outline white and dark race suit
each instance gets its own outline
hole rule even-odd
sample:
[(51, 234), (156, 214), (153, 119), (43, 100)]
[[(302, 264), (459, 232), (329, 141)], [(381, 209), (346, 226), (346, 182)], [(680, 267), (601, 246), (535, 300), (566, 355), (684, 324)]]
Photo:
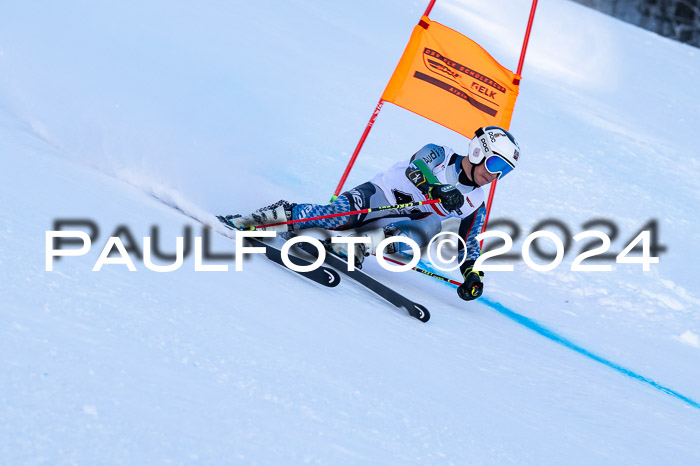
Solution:
[[(428, 200), (428, 182), (415, 161), (421, 160), (439, 183), (454, 185), (464, 196), (464, 205), (456, 211), (446, 211), (440, 203), (388, 210), (298, 223), (301, 228), (324, 228), (332, 230), (342, 230), (355, 229), (359, 232), (381, 227), (391, 227), (393, 235), (410, 237), (422, 247), (427, 245), (434, 235), (440, 232), (442, 220), (455, 217), (461, 219), (458, 233), (466, 243), (466, 251), (460, 243), (459, 250), (460, 262), (466, 253), (466, 260), (462, 267), (462, 272), (480, 256), (480, 248), (476, 237), (481, 231), (486, 214), (484, 190), (470, 181), (461, 167), (464, 156), (457, 154), (450, 148), (428, 143), (408, 160), (399, 162), (366, 182), (341, 194), (334, 202), (328, 205), (298, 204), (292, 210), (293, 220), (370, 208)], [(394, 243), (404, 249), (408, 247), (402, 243)]]

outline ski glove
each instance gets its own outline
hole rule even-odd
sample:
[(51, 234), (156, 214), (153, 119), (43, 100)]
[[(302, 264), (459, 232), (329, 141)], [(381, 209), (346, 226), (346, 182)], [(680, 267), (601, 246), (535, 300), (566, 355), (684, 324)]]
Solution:
[(483, 284), (481, 279), (484, 275), (484, 273), (480, 271), (474, 271), (471, 266), (465, 270), (463, 275), (464, 279), (463, 283), (459, 287), (457, 291), (460, 298), (467, 301), (473, 300), (481, 296), (483, 292)]
[(462, 207), (464, 203), (464, 196), (457, 188), (449, 184), (431, 184), (428, 188), (428, 194), (431, 199), (440, 199), (441, 203), (445, 210), (450, 211), (454, 211)]

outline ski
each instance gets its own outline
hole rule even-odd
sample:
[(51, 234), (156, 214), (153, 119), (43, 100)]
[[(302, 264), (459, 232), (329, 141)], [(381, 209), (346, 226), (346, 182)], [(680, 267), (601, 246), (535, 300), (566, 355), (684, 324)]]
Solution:
[[(294, 271), (294, 272), (322, 285), (329, 287), (334, 287), (338, 285), (340, 281), (340, 276), (336, 271), (328, 267), (320, 266), (314, 270), (303, 272)], [(282, 254), (281, 250), (257, 238), (248, 237), (244, 239), (249, 242), (254, 246), (265, 248), (265, 255), (269, 260), (293, 271), (286, 266), (282, 260)], [(295, 256), (289, 255), (289, 259), (296, 265), (305, 266), (313, 263), (309, 261)], [(230, 229), (237, 230), (234, 226), (232, 226), (223, 216), (217, 216), (217, 219)]]
[[(397, 307), (404, 308), (413, 317), (426, 323), (430, 318), (430, 313), (425, 307), (410, 300), (371, 277), (360, 270), (348, 271), (347, 264), (343, 259), (327, 252), (325, 263), (337, 269)], [(295, 272), (301, 275), (327, 287), (336, 287), (340, 281), (340, 277), (336, 271), (328, 267), (321, 266), (310, 272)], [(281, 250), (258, 239), (248, 237), (248, 241), (256, 246), (265, 247), (265, 256), (272, 261), (286, 267), (281, 259)], [(168, 202), (153, 194), (154, 198), (198, 222), (203, 223), (200, 219), (186, 212), (179, 207)], [(317, 258), (317, 250), (308, 243), (298, 243), (294, 246)], [(289, 256), (291, 261), (298, 265), (311, 265), (310, 261), (293, 256)], [(238, 230), (222, 216), (215, 216), (221, 223), (231, 230)]]
[[(359, 269), (348, 271), (348, 263), (343, 259), (329, 251), (326, 255), (325, 263), (335, 268), (376, 294), (395, 306), (400, 308), (404, 308), (411, 316), (423, 322), (427, 322), (430, 318), (430, 314), (427, 308), (409, 299), (388, 287)], [(316, 248), (309, 243), (303, 242), (295, 243), (294, 247), (302, 250), (314, 257), (318, 257), (318, 252)]]

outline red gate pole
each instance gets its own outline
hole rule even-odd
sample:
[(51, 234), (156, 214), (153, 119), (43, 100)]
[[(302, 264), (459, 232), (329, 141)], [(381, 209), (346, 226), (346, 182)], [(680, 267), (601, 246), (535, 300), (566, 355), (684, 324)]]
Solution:
[(517, 67), (516, 75), (520, 76), (522, 71), (523, 66), (530, 35), (538, 0), (533, 0), (527, 26), (526, 32), (523, 43), (519, 60), (518, 69)]
[(341, 178), (331, 199), (331, 202), (335, 200), (340, 193), (347, 178), (364, 143), (384, 103), (384, 101), (381, 97), (364, 131)]
[[(363, 133), (340, 180), (331, 199), (331, 202), (336, 199), (340, 193), (353, 166), (378, 115), (385, 101), (381, 97)], [(430, 13), (436, 1), (437, 0), (431, 0), (423, 15), (428, 17)]]
[[(528, 22), (517, 69), (516, 74), (518, 77), (516, 78), (519, 84), (521, 74), (531, 31), (538, 0), (533, 0), (529, 16)], [(494, 180), (491, 185), (487, 202), (487, 208), (485, 220), (482, 229), (482, 233), (486, 230), (497, 183), (497, 180)], [(483, 246), (483, 239), (481, 242), (481, 246)]]
[(424, 16), (429, 16), (430, 13), (436, 1), (437, 0), (431, 0), (423, 15)]

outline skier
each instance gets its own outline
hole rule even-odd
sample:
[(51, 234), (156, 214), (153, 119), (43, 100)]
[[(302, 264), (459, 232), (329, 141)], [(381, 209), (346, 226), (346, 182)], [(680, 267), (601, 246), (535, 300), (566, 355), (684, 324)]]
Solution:
[[(422, 148), (407, 161), (402, 161), (368, 181), (341, 194), (329, 205), (287, 203), (283, 200), (269, 206), (259, 209), (247, 216), (226, 216), (227, 220), (237, 228), (279, 231), (295, 231), (308, 228), (321, 228), (329, 230), (353, 230), (350, 235), (368, 237), (370, 242), (354, 244), (354, 256), (360, 265), (365, 256), (375, 253), (378, 243), (387, 237), (404, 236), (412, 239), (422, 247), (427, 245), (432, 237), (441, 231), (441, 221), (446, 218), (460, 217), (459, 235), (465, 240), (466, 251), (461, 243), (458, 252), (460, 261), (467, 256), (460, 268), (464, 281), (457, 291), (460, 298), (472, 301), (483, 294), (483, 272), (473, 270), (474, 261), (480, 256), (480, 247), (476, 237), (481, 231), (486, 214), (483, 186), (503, 177), (514, 169), (519, 159), (520, 148), (512, 134), (496, 125), (478, 129), (470, 143), (467, 156), (461, 156), (448, 147), (430, 144)], [(427, 199), (439, 199), (441, 203), (337, 217), (266, 227), (269, 224), (397, 204), (404, 204)], [(349, 257), (347, 243), (331, 243), (329, 248), (342, 257)], [(394, 242), (385, 249), (388, 254), (409, 248), (404, 243)]]

